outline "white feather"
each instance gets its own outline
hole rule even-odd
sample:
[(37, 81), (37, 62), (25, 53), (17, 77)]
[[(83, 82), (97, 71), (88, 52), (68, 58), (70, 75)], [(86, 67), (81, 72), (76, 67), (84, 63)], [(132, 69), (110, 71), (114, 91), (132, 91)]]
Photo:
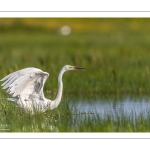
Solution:
[[(40, 100), (38, 101), (46, 99), (45, 98), (43, 93), (43, 89), (45, 82), (47, 79), (49, 75), (47, 72), (43, 72), (42, 70), (35, 68), (27, 68), (20, 70), (13, 73), (12, 73), (1, 80), (1, 81), (5, 81), (2, 85), (4, 90), (5, 89), (8, 88), (7, 91), (8, 94), (12, 95), (15, 99), (15, 102), (17, 97), (18, 101), (17, 102), (20, 106), (20, 104), (24, 104), (24, 102), (27, 98), (30, 101), (35, 101), (35, 97), (37, 102), (37, 100)], [(13, 98), (12, 99), (8, 98), (8, 100), (13, 100)]]
[(49, 75), (48, 73), (36, 68), (26, 68), (15, 72), (8, 75), (2, 79), (0, 81), (1, 81), (5, 82), (1, 85), (3, 88), (3, 89), (7, 89), (7, 93), (11, 95), (14, 98), (7, 98), (7, 100), (14, 102), (22, 108), (33, 113), (34, 113), (34, 110), (40, 111), (44, 111), (48, 109), (52, 109), (56, 108), (59, 104), (61, 100), (63, 88), (62, 77), (63, 73), (69, 70), (83, 69), (85, 68), (66, 65), (61, 70), (58, 76), (58, 92), (56, 97), (55, 100), (51, 101), (51, 100), (45, 98), (43, 92), (43, 88), (46, 81)]

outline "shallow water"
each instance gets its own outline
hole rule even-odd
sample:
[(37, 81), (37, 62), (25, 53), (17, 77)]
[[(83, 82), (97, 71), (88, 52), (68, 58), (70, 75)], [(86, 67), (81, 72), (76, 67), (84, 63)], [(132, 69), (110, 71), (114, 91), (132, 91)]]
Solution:
[(108, 115), (115, 113), (119, 114), (121, 112), (127, 116), (129, 116), (134, 113), (134, 115), (138, 116), (142, 114), (147, 116), (147, 112), (150, 112), (150, 98), (147, 96), (138, 96), (134, 97), (130, 96), (124, 96), (122, 97), (117, 97), (119, 98), (113, 97), (97, 97), (90, 99), (92, 98), (86, 98), (73, 99), (73, 97), (71, 101), (69, 101), (69, 106), (72, 110), (74, 108), (76, 109), (76, 113), (81, 114), (100, 114), (101, 116)]

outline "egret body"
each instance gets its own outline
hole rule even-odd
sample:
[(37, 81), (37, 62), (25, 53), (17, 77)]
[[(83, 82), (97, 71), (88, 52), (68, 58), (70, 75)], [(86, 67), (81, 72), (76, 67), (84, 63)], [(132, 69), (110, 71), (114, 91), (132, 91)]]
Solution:
[(46, 99), (43, 92), (43, 88), (46, 81), (49, 75), (49, 73), (43, 71), (37, 68), (30, 67), (12, 73), (8, 75), (2, 79), (0, 81), (4, 81), (4, 82), (1, 86), (4, 88), (2, 89), (7, 89), (7, 93), (11, 95), (12, 97), (13, 98), (8, 98), (6, 99), (13, 102), (17, 105), (25, 110), (33, 113), (35, 111), (41, 111), (43, 112), (47, 110), (48, 109), (52, 109), (56, 108), (59, 104), (61, 100), (62, 97), (63, 87), (62, 77), (65, 71), (73, 70), (84, 69), (84, 68), (76, 66), (65, 65), (61, 70), (58, 76), (58, 92), (56, 98), (53, 100)]

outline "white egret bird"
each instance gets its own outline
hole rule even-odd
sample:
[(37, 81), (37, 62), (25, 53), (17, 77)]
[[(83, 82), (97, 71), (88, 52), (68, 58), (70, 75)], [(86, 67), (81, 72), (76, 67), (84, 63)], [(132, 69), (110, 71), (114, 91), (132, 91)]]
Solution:
[(48, 109), (52, 109), (56, 108), (59, 104), (61, 100), (62, 96), (63, 88), (62, 75), (63, 77), (64, 72), (71, 70), (85, 69), (82, 67), (66, 65), (61, 69), (61, 70), (58, 76), (58, 92), (56, 97), (55, 100), (50, 100), (44, 97), (43, 88), (46, 81), (49, 75), (49, 73), (43, 71), (37, 68), (33, 68), (31, 67), (20, 70), (12, 73), (8, 75), (2, 79), (0, 81), (4, 81), (4, 83), (0, 86), (3, 86), (3, 89), (7, 89), (7, 93), (13, 96), (11, 97), (13, 98), (7, 98), (7, 100), (11, 101), (18, 105), (20, 107), (27, 111), (34, 113), (35, 110), (44, 112), (45, 111)]

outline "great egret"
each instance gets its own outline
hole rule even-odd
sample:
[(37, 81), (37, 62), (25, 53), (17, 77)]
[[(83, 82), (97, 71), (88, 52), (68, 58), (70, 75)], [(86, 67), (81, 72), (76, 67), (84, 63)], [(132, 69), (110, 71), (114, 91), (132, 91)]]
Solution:
[(29, 111), (33, 113), (35, 110), (44, 112), (45, 111), (48, 109), (52, 109), (56, 108), (59, 104), (61, 100), (62, 97), (63, 87), (62, 77), (64, 73), (65, 72), (70, 70), (85, 69), (82, 67), (66, 65), (61, 69), (61, 70), (58, 76), (58, 92), (56, 97), (55, 100), (50, 100), (44, 97), (43, 88), (46, 81), (49, 75), (49, 73), (43, 71), (37, 68), (30, 67), (12, 73), (8, 75), (2, 79), (0, 81), (6, 81), (0, 86), (3, 86), (3, 89), (7, 89), (7, 93), (11, 95), (12, 95), (13, 98), (7, 98), (7, 100), (11, 101), (18, 105), (20, 107), (27, 111)]

